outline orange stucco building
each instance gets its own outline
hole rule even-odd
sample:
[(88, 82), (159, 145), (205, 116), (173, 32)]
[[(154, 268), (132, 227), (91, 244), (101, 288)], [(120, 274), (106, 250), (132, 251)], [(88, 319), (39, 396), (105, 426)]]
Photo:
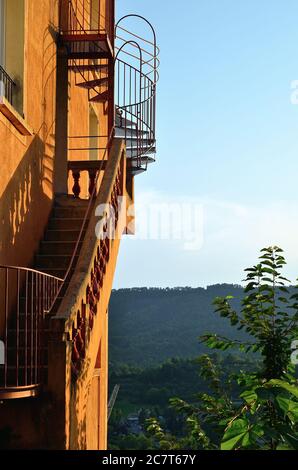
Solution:
[[(0, 0), (0, 288), (0, 447), (15, 448), (76, 449), (103, 449), (107, 448), (108, 306), (122, 233), (133, 234), (133, 214), (126, 209), (134, 202), (134, 177), (146, 170), (149, 163), (153, 162), (156, 149), (155, 134), (155, 107), (158, 55), (154, 30), (147, 20), (134, 14), (115, 22), (115, 0)], [(136, 22), (143, 22), (144, 39), (130, 29)]]

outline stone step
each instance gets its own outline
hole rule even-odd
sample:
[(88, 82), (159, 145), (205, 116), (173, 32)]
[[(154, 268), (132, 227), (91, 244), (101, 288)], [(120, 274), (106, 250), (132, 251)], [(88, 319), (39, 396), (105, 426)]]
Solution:
[[(48, 268), (67, 269), (70, 263), (72, 255), (71, 254), (67, 255), (53, 254), (40, 254), (35, 257), (36, 261), (35, 265), (37, 270), (41, 270), (42, 271), (46, 269), (47, 270)], [(78, 257), (79, 256), (76, 256), (76, 261)]]
[(67, 230), (76, 230), (80, 231), (81, 227), (82, 227), (83, 219), (81, 218), (60, 218), (52, 217), (49, 222), (48, 227), (49, 229), (54, 230), (58, 230), (62, 231)]
[[(74, 241), (76, 242), (78, 238), (80, 233), (80, 229), (61, 230), (57, 229), (49, 229), (45, 232), (44, 241), (56, 241), (61, 242)], [(84, 230), (83, 235), (84, 236), (85, 235), (85, 231)]]
[(67, 206), (63, 206), (59, 205), (61, 206), (54, 206), (52, 213), (53, 218), (75, 218), (84, 219), (86, 213), (86, 209), (88, 209), (84, 206), (74, 207)]
[(85, 199), (76, 198), (72, 195), (60, 195), (55, 198), (54, 204), (54, 208), (56, 207), (77, 208), (87, 208), (89, 204), (89, 200)]
[[(76, 246), (76, 241), (42, 241), (40, 245), (40, 249), (39, 254), (42, 255), (72, 255)], [(79, 245), (79, 251), (82, 245), (82, 241)]]

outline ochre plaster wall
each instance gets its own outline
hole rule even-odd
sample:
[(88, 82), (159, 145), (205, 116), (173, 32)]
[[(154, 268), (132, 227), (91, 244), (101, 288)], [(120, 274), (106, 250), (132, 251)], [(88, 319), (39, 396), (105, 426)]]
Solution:
[(50, 25), (55, 26), (58, 22), (58, 11), (57, 0), (48, 0), (30, 1), (26, 0), (25, 5), (24, 35), (25, 39), (24, 55), (25, 59), (24, 74), (24, 119), (33, 130), (33, 136), (22, 136), (10, 123), (7, 118), (0, 113), (0, 160), (1, 164), (0, 181), (0, 263), (5, 264), (29, 265), (37, 248), (51, 209), (53, 194), (52, 180), (53, 176), (53, 159), (55, 144), (56, 45), (52, 36)]

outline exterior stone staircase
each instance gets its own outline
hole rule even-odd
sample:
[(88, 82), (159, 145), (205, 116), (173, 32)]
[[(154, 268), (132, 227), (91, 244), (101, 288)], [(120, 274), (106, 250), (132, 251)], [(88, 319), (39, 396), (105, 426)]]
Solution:
[[(39, 296), (36, 280), (32, 278), (26, 286), (27, 293), (24, 288), (19, 298), (19, 316), (14, 316), (10, 319), (7, 337), (8, 345), (6, 367), (6, 385), (16, 384), (20, 387), (24, 387), (29, 383), (46, 383), (47, 379), (48, 347), (47, 349), (50, 316), (45, 315), (44, 325), (41, 330), (40, 320), (34, 312)], [(72, 196), (59, 196), (55, 199), (52, 212), (37, 254), (33, 267), (36, 271), (44, 272), (53, 276), (64, 279), (71, 261), (82, 226), (89, 201), (77, 199)], [(53, 315), (58, 308), (68, 286), (68, 281), (63, 286), (51, 314)], [(0, 383), (4, 383), (4, 365), (0, 365)], [(77, 260), (81, 247), (82, 241), (76, 254)], [(75, 268), (75, 262), (72, 266), (72, 273)], [(32, 312), (28, 317), (28, 310)], [(39, 335), (42, 330), (42, 337)]]
[(88, 206), (89, 201), (75, 198), (71, 196), (59, 196), (56, 197), (52, 213), (42, 241), (41, 242), (39, 251), (35, 258), (35, 269), (63, 279), (69, 266), (84, 219), (85, 214)]

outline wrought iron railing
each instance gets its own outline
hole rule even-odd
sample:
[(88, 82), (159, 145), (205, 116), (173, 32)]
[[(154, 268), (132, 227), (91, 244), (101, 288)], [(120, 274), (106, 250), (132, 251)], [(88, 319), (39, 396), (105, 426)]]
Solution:
[(105, 135), (84, 135), (68, 136), (68, 150), (69, 156), (72, 156), (71, 160), (77, 160), (81, 158), (83, 153), (89, 152), (89, 156), (84, 156), (88, 159), (92, 160), (93, 158), (98, 161), (104, 160), (107, 156), (107, 143), (113, 136), (113, 132), (111, 132), (111, 136)]
[(109, 34), (113, 37), (113, 16), (111, 13), (111, 3), (115, 0), (60, 0), (61, 10), (60, 15), (62, 31), (67, 34), (75, 33), (79, 33), (83, 34), (87, 33), (92, 34)]
[(0, 299), (1, 309), (0, 338), (4, 347), (4, 364), (0, 365), (0, 398), (7, 398), (18, 393), (20, 397), (34, 395), (43, 380), (42, 374), (45, 363), (44, 344), (46, 331), (45, 324), (46, 314), (49, 310), (63, 280), (39, 271), (27, 268), (0, 265), (0, 276), (1, 286)]
[(2, 66), (0, 66), (0, 96), (4, 96), (8, 101), (11, 104), (13, 104), (13, 96), (16, 85), (12, 78), (9, 76)]
[(75, 198), (81, 198), (82, 189), (80, 184), (81, 174), (87, 173), (89, 181), (88, 189), (88, 193), (90, 198), (92, 197), (97, 175), (99, 171), (104, 171), (106, 166), (106, 161), (101, 161), (93, 160), (89, 161), (83, 160), (78, 161), (68, 161), (68, 169), (72, 176), (73, 180), (72, 193)]
[[(116, 49), (117, 53), (115, 62), (116, 84), (115, 100), (116, 104), (116, 126), (121, 130), (126, 142), (127, 154), (131, 157), (134, 168), (146, 169), (149, 162), (153, 160), (153, 156), (156, 151), (156, 87), (159, 77), (158, 69), (159, 65), (159, 49), (157, 45), (155, 30), (149, 21), (140, 15), (131, 14), (125, 16), (118, 21), (115, 29)], [(150, 39), (142, 37), (124, 26), (131, 21), (140, 21), (143, 26), (142, 31), (147, 27), (151, 36)]]

